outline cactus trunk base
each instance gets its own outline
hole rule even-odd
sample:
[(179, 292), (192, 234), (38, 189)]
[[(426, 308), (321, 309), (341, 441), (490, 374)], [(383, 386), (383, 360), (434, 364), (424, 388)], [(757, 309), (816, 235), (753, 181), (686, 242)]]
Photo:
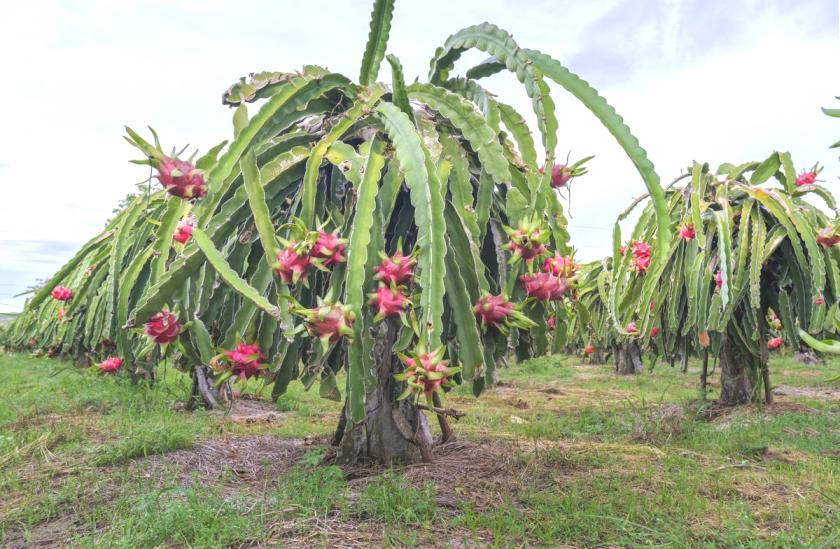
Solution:
[(355, 424), (343, 415), (333, 441), (337, 448), (335, 460), (341, 465), (368, 463), (372, 462), (390, 465), (413, 463), (421, 460), (427, 462), (432, 461), (432, 437), (426, 417), (415, 405), (405, 400), (395, 401), (399, 391), (398, 383), (393, 379), (393, 374), (400, 369), (400, 364), (391, 351), (399, 333), (399, 322), (389, 319), (379, 325), (376, 332), (372, 355), (374, 370), (378, 380), (373, 390), (366, 397), (364, 421)]
[(201, 365), (194, 368), (192, 374), (193, 383), (189, 399), (187, 403), (187, 409), (192, 410), (202, 407), (206, 409), (216, 409), (229, 406), (233, 398), (231, 386), (229, 381), (224, 384), (220, 388), (216, 388), (210, 376), (210, 367)]
[(643, 365), (641, 357), (641, 352), (638, 346), (634, 341), (617, 346), (615, 349), (615, 356), (616, 372), (620, 375), (633, 375), (639, 373), (643, 370)]

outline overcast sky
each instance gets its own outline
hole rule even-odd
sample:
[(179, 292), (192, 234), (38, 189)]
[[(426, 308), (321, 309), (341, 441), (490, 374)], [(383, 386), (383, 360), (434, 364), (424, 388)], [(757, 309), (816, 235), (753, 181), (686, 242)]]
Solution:
[[(221, 92), (240, 76), (259, 70), (292, 70), (311, 62), (356, 78), (368, 30), (371, 0), (267, 1), (178, 0), (64, 1), (33, 0), (5, 5), (0, 23), (0, 106), (0, 312), (19, 310), (24, 299), (11, 297), (39, 278), (46, 278), (101, 229), (117, 202), (149, 173), (127, 162), (138, 155), (121, 137), (123, 125), (157, 128), (166, 146), (189, 144), (203, 150), (229, 136), (231, 111), (221, 105)], [(837, 153), (827, 147), (840, 138), (840, 121), (821, 115), (820, 106), (833, 106), (840, 91), (837, 2), (833, 0), (597, 0), (581, 1), (469, 0), (398, 1), (388, 50), (402, 59), (409, 80), (426, 78), (429, 57), (451, 32), (487, 19), (510, 31), (520, 45), (550, 53), (593, 84), (616, 107), (646, 149), (664, 181), (669, 181), (694, 160), (718, 163), (764, 159), (773, 149), (790, 150), (799, 171), (818, 161), (826, 166), (823, 176), (832, 192), (839, 193)], [(554, 93), (560, 125), (558, 157), (594, 155), (589, 174), (574, 183), (571, 208), (572, 241), (584, 261), (608, 254), (612, 221), (631, 199), (644, 191), (642, 182), (611, 137), (588, 112), (557, 88)], [(513, 76), (500, 73), (484, 84), (527, 116), (530, 103)], [(484, 55), (466, 55), (455, 68), (462, 72)]]

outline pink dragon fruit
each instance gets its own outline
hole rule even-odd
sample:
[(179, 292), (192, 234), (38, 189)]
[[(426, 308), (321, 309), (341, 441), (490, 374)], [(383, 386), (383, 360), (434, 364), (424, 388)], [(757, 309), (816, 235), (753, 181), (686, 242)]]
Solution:
[(832, 247), (840, 243), (840, 231), (837, 230), (831, 227), (825, 227), (819, 230), (818, 232), (816, 241), (823, 247), (827, 249)]
[(824, 304), (824, 301), (822, 297), (817, 297), (814, 302), (816, 306), (817, 305), (820, 306)]
[(551, 187), (555, 189), (565, 187), (572, 178), (573, 177), (572, 170), (566, 165), (555, 165), (552, 167), (551, 178)]
[(556, 276), (561, 276), (565, 278), (571, 278), (579, 270), (579, 266), (574, 261), (573, 256), (561, 256), (559, 252), (555, 252), (554, 256), (546, 257), (541, 270), (546, 273), (550, 273)]
[(191, 236), (193, 231), (193, 227), (192, 223), (188, 220), (180, 220), (177, 225), (175, 233), (173, 235), (173, 240), (183, 244), (187, 242)]
[(556, 327), (557, 318), (556, 316), (552, 316), (547, 319), (547, 327), (549, 331), (554, 331)]
[(631, 251), (633, 255), (633, 268), (638, 273), (643, 273), (650, 267), (651, 259), (651, 248), (647, 243), (638, 241), (640, 242), (632, 242), (630, 245)]
[(398, 354), (399, 358), (406, 368), (403, 372), (394, 376), (397, 381), (407, 381), (408, 387), (397, 399), (403, 399), (412, 394), (424, 394), (429, 400), (435, 392), (441, 393), (444, 386), (452, 386), (451, 377), (461, 369), (448, 367), (446, 361), (442, 360), (445, 348), (442, 346), (431, 354), (421, 349), (417, 349), (408, 355)]
[(116, 373), (121, 367), (123, 362), (121, 358), (114, 356), (110, 356), (98, 364), (99, 371), (103, 373), (108, 374)]
[(504, 295), (482, 295), (479, 299), (474, 308), (475, 315), (484, 326), (499, 327), (513, 311), (513, 306)]
[(260, 375), (266, 359), (258, 344), (247, 344), (240, 342), (233, 350), (224, 350), (223, 353), (227, 360), (230, 366), (231, 373), (241, 379), (246, 379)]
[(591, 344), (587, 344), (584, 349), (584, 354), (586, 355), (590, 355), (594, 354), (595, 350), (594, 346)]
[(403, 314), (410, 305), (409, 299), (400, 291), (400, 287), (380, 284), (375, 292), (370, 294), (369, 305), (378, 309), (373, 321), (378, 322), (387, 317), (399, 316)]
[(206, 195), (207, 188), (202, 171), (197, 169), (189, 162), (165, 156), (158, 161), (157, 168), (159, 172), (157, 178), (169, 194), (184, 199), (200, 198)]
[(178, 317), (165, 308), (151, 317), (144, 326), (144, 333), (152, 339), (155, 343), (163, 345), (170, 343), (176, 339), (180, 333), (181, 327), (176, 318)]
[(529, 266), (535, 258), (545, 252), (545, 244), (550, 237), (549, 232), (544, 229), (536, 218), (531, 221), (521, 221), (516, 229), (508, 227), (503, 227), (509, 238), (507, 248), (512, 254), (510, 261), (512, 264), (520, 259), (524, 259)]
[(696, 232), (693, 225), (689, 223), (684, 225), (679, 228), (678, 233), (679, 238), (685, 241), (689, 241), (694, 240), (696, 236)]
[(311, 264), (311, 258), (309, 254), (302, 251), (299, 245), (292, 240), (286, 248), (277, 252), (274, 270), (275, 275), (279, 277), (284, 284), (295, 284), (301, 280), (305, 281)]
[(381, 254), (382, 260), (380, 264), (374, 268), (374, 279), (379, 281), (386, 285), (407, 286), (413, 279), (413, 269), (416, 264), (416, 260), (413, 255), (407, 256), (403, 255), (401, 251), (397, 251), (394, 255), (389, 257), (385, 254)]
[(817, 172), (813, 171), (808, 171), (802, 173), (798, 175), (795, 181), (795, 186), (798, 187), (814, 184), (817, 180)]
[(715, 284), (717, 289), (720, 290), (722, 287), (723, 283), (722, 272), (721, 270), (717, 270), (714, 277)]
[(569, 287), (565, 279), (549, 273), (538, 272), (538, 273), (522, 275), (519, 280), (526, 294), (540, 301), (559, 300), (563, 298), (564, 294), (568, 291)]
[(53, 299), (64, 302), (68, 301), (73, 298), (73, 293), (70, 289), (63, 286), (55, 286), (50, 293), (50, 294)]
[(781, 337), (775, 337), (768, 340), (767, 345), (769, 350), (775, 350), (779, 348), (783, 345), (784, 341)]
[(325, 267), (330, 267), (334, 265), (345, 261), (344, 253), (346, 248), (346, 240), (339, 238), (337, 230), (331, 233), (320, 230), (313, 246), (310, 252), (310, 256), (315, 260), (320, 262)]
[(320, 338), (325, 343), (336, 343), (343, 335), (352, 338), (354, 332), (352, 327), (355, 317), (354, 313), (340, 303), (332, 304), (322, 302), (318, 307), (311, 309), (299, 309), (296, 313), (304, 318), (304, 326), (311, 336)]
[(636, 334), (638, 329), (636, 323), (631, 321), (627, 326), (625, 331), (629, 334)]
[(655, 338), (658, 335), (659, 331), (658, 327), (655, 326), (651, 328), (650, 335), (651, 338)]

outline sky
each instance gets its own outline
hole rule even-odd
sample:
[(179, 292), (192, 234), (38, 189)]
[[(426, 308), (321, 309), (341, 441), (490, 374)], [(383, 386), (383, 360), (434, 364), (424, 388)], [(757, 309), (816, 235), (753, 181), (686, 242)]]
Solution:
[[(151, 124), (168, 147), (189, 145), (202, 151), (230, 136), (232, 111), (221, 105), (221, 93), (239, 77), (261, 70), (293, 70), (305, 64), (318, 64), (356, 79), (368, 31), (371, 0), (236, 0), (36, 0), (5, 5), (0, 23), (0, 106), (0, 313), (21, 310), (24, 298), (13, 296), (56, 271), (84, 243), (99, 232), (119, 200), (149, 175), (147, 169), (129, 163), (137, 152), (122, 139), (124, 124), (140, 130)], [(840, 107), (838, 4), (835, 0), (458, 0), (397, 1), (388, 51), (400, 57), (408, 80), (426, 80), (429, 59), (451, 32), (487, 20), (509, 30), (520, 45), (548, 53), (593, 84), (623, 117), (648, 152), (664, 183), (673, 179), (695, 160), (714, 165), (764, 159), (774, 150), (789, 150), (799, 171), (823, 163), (822, 178), (832, 192), (840, 194), (838, 152), (827, 147), (840, 139), (840, 121), (822, 115), (820, 106)], [(609, 254), (613, 220), (645, 187), (632, 165), (599, 122), (560, 87), (553, 87), (559, 125), (557, 157), (595, 155), (587, 175), (573, 182), (570, 229), (579, 260), (594, 260)], [(482, 83), (533, 121), (523, 88), (511, 74), (498, 74)], [(487, 56), (474, 51), (460, 59), (455, 71), (461, 73)], [(390, 81), (384, 65), (379, 80)]]

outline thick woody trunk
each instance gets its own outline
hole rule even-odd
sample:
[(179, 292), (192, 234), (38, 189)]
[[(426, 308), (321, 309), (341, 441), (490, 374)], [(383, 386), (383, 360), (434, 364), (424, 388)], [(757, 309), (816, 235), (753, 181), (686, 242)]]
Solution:
[(337, 446), (336, 461), (341, 464), (352, 464), (375, 462), (390, 465), (432, 460), (432, 437), (425, 415), (417, 406), (405, 400), (395, 401), (400, 391), (399, 383), (392, 376), (402, 368), (391, 350), (399, 332), (399, 324), (391, 319), (377, 326), (372, 355), (376, 386), (366, 397), (364, 421), (355, 424), (348, 418), (341, 420), (333, 441)]
[(635, 342), (629, 342), (616, 346), (615, 351), (615, 356), (616, 372), (620, 375), (633, 375), (639, 373), (643, 370), (643, 365), (641, 357), (641, 352), (638, 346)]
[(753, 358), (748, 351), (733, 343), (731, 336), (725, 333), (721, 337), (720, 355), (719, 359), (721, 391), (719, 402), (726, 406), (746, 404), (752, 401), (754, 392), (754, 375), (751, 371)]

